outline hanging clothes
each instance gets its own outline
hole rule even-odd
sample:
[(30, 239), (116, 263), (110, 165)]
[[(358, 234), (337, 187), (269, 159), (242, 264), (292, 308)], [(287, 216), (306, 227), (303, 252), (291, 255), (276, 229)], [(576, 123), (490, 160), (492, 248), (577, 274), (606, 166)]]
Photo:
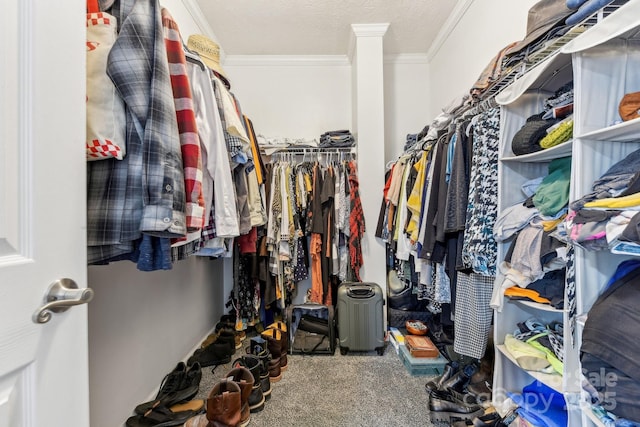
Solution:
[(349, 248), (351, 267), (356, 281), (361, 281), (360, 274), (360, 269), (363, 264), (361, 241), (365, 231), (364, 215), (358, 189), (359, 185), (357, 174), (356, 163), (352, 161), (348, 163), (350, 196), (350, 225)]
[(204, 214), (204, 197), (202, 191), (202, 184), (203, 178), (200, 142), (197, 130), (192, 95), (187, 73), (185, 55), (183, 50), (182, 41), (178, 26), (166, 8), (161, 9), (163, 31), (167, 54), (171, 84), (176, 112), (177, 124), (181, 149), (185, 187), (186, 205), (186, 227), (189, 232), (201, 230), (203, 226)]
[[(352, 217), (353, 212), (362, 211), (358, 196), (354, 206), (352, 197), (358, 194), (351, 192), (353, 185), (357, 185), (357, 171), (354, 162), (332, 162), (326, 159), (322, 162), (297, 162), (294, 155), (272, 158), (271, 168), (266, 168), (265, 180), (269, 183), (268, 221), (265, 227), (267, 238), (267, 250), (270, 259), (269, 272), (275, 277), (276, 293), (280, 305), (288, 305), (299, 281), (311, 277), (310, 301), (325, 304), (334, 304), (338, 282), (351, 278), (354, 268), (360, 269), (361, 260), (352, 265), (351, 247), (359, 249), (359, 241), (364, 231), (364, 227), (357, 227), (364, 222), (363, 215)], [(351, 236), (355, 231), (358, 240), (351, 242)], [(352, 222), (357, 225), (352, 229)]]
[(475, 273), (487, 276), (495, 276), (497, 261), (497, 245), (493, 233), (493, 228), (497, 215), (497, 201), (498, 155), (500, 112), (499, 108), (493, 108), (475, 117), (473, 144), (473, 154), (464, 240), (464, 244), (462, 256), (465, 267), (471, 268)]
[[(166, 250), (166, 244), (138, 243), (143, 234), (153, 239), (181, 237), (186, 234), (184, 181), (179, 138), (165, 46), (163, 36), (159, 2), (138, 2), (131, 0), (123, 0), (115, 4), (112, 12), (120, 25), (118, 36), (110, 52), (107, 68), (107, 72), (126, 104), (126, 134), (127, 154), (121, 162), (110, 159), (99, 162), (92, 162), (88, 165), (87, 236), (89, 263), (106, 263), (115, 259), (130, 259), (136, 262), (141, 258), (146, 261), (159, 258), (168, 259), (163, 254), (154, 252), (159, 246)], [(168, 264), (161, 262), (162, 268), (170, 268), (170, 250)]]
[[(235, 190), (233, 183), (230, 163), (223, 132), (223, 127), (216, 101), (211, 79), (212, 74), (210, 70), (188, 62), (188, 67), (196, 116), (197, 128), (202, 146), (203, 180), (203, 193), (205, 197), (205, 228), (207, 232), (202, 234), (203, 244), (214, 237), (232, 237), (240, 235)], [(214, 182), (217, 188), (214, 192)]]
[(119, 25), (118, 34), (105, 69), (126, 105), (126, 133), (127, 155), (120, 161), (91, 162), (88, 166), (87, 229), (88, 259), (89, 264), (104, 264), (120, 260), (135, 261), (139, 270), (146, 271), (172, 268), (172, 263), (192, 255), (221, 256), (233, 250), (233, 238), (250, 233), (267, 222), (264, 172), (252, 123), (242, 112), (238, 100), (220, 78), (192, 51), (185, 51), (178, 26), (167, 9), (161, 8), (157, 0), (145, 2), (124, 0), (108, 4)]

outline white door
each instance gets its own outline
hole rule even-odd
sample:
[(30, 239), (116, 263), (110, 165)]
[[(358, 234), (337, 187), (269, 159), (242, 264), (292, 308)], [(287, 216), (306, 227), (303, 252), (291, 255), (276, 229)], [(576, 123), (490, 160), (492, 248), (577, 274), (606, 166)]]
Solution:
[(60, 278), (71, 278), (82, 288), (87, 287), (85, 236), (85, 170), (84, 145), (85, 121), (85, 3), (79, 0), (3, 0), (0, 12), (0, 372), (0, 427), (39, 426), (87, 427), (89, 422), (87, 341), (87, 305), (79, 305), (61, 313), (54, 314), (48, 323), (35, 324), (31, 317), (41, 305), (49, 284)]

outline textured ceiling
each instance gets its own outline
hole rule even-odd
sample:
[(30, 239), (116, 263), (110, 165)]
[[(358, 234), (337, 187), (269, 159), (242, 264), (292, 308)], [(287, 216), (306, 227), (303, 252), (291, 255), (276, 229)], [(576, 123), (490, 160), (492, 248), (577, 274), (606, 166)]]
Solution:
[(334, 55), (347, 54), (351, 35), (351, 24), (390, 23), (389, 28), (384, 38), (384, 54), (426, 53), (437, 34), (456, 4), (456, 0), (196, 0), (226, 55)]

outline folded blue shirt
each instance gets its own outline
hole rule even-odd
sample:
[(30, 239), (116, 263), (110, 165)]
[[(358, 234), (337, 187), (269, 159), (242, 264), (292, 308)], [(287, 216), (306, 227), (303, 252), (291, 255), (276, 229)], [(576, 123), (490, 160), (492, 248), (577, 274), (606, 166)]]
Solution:
[(542, 383), (536, 380), (523, 388), (522, 394), (508, 393), (508, 395), (519, 407), (517, 411), (520, 416), (535, 425), (551, 427), (566, 427), (568, 422), (568, 416), (563, 395), (559, 393)]

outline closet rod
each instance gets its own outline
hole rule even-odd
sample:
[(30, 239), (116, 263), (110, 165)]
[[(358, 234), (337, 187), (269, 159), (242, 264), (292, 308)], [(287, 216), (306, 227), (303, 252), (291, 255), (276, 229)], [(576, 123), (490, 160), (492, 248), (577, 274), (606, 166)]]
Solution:
[(273, 154), (282, 153), (304, 154), (307, 153), (355, 153), (355, 147), (306, 147), (288, 147), (274, 152)]
[(354, 159), (356, 155), (355, 147), (335, 147), (331, 148), (315, 147), (308, 147), (304, 148), (300, 147), (292, 147), (276, 151), (271, 156), (272, 161), (283, 160), (291, 161), (298, 158), (298, 156), (302, 156), (303, 163), (309, 154), (318, 160), (322, 157), (326, 157), (330, 161), (334, 158), (335, 153), (335, 160), (344, 160), (346, 154), (349, 158)]

